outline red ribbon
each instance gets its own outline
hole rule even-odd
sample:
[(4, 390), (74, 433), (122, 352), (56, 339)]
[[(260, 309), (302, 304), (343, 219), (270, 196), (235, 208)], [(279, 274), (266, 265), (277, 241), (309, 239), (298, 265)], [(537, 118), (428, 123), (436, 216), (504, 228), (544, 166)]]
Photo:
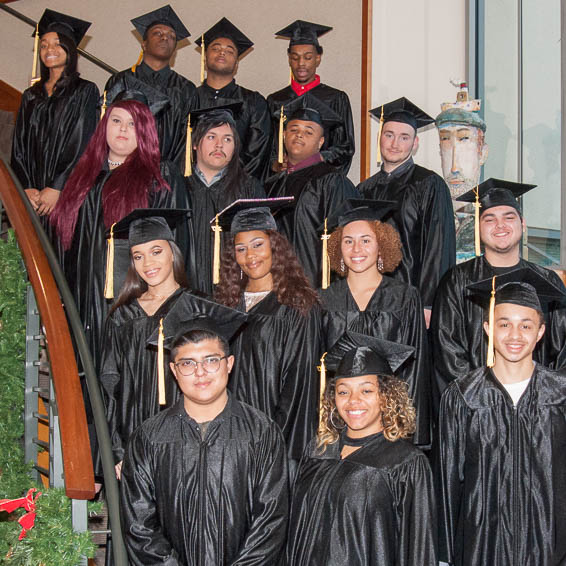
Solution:
[[(18, 521), (22, 528), (19, 536), (19, 540), (22, 540), (30, 529), (34, 526), (36, 515), (35, 508), (35, 503), (37, 499), (42, 493), (37, 491), (35, 488), (30, 488), (25, 497), (14, 499), (4, 499), (0, 500), (0, 509), (10, 513), (19, 508), (23, 507), (27, 511)], [(37, 494), (34, 498), (35, 491)]]

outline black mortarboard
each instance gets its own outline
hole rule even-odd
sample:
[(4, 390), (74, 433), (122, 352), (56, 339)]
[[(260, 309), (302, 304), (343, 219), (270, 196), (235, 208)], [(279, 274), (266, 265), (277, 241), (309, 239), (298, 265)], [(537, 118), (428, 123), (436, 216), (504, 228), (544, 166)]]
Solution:
[(172, 231), (185, 219), (190, 216), (190, 209), (169, 209), (155, 208), (153, 209), (136, 209), (115, 224), (113, 230), (114, 238), (119, 239), (128, 239), (129, 247), (155, 240), (165, 240), (174, 241), (175, 239)]
[(383, 124), (392, 121), (405, 123), (417, 130), (434, 122), (434, 119), (405, 97), (400, 98), (377, 107), (368, 112), (381, 121), (381, 117), (383, 113)]
[(275, 35), (285, 37), (290, 39), (289, 47), (296, 45), (312, 45), (316, 47), (320, 50), (320, 45), (318, 41), (318, 38), (334, 28), (327, 26), (301, 20), (297, 20), (276, 33)]
[[(333, 109), (313, 95), (308, 92), (286, 104), (283, 109), (284, 117), (287, 125), (292, 120), (298, 120), (311, 121), (320, 125), (323, 129), (328, 130), (342, 123), (342, 119)], [(281, 113), (280, 108), (273, 111), (273, 116), (278, 119), (281, 117)]]
[[(164, 347), (169, 350), (177, 337), (191, 330), (200, 329), (211, 330), (229, 341), (247, 319), (246, 313), (188, 293), (182, 293), (175, 305), (162, 319), (162, 333), (164, 337)], [(147, 345), (158, 346), (159, 338), (159, 329), (156, 329), (147, 341)]]
[(347, 331), (334, 345), (327, 353), (325, 360), (327, 368), (334, 372), (334, 379), (356, 377), (363, 375), (393, 375), (402, 365), (408, 359), (414, 354), (416, 348), (395, 342), (388, 341), (357, 333)]
[(481, 303), (487, 308), (492, 291), (495, 285), (495, 304), (509, 303), (527, 307), (542, 311), (543, 305), (547, 308), (559, 306), (566, 298), (566, 289), (559, 287), (530, 267), (526, 267), (511, 271), (495, 277), (495, 284), (492, 278), (487, 279), (468, 285), (467, 289), (475, 296), (479, 298)]
[[(283, 197), (259, 199), (240, 199), (232, 203), (218, 214), (218, 221), (223, 230), (229, 231), (234, 235), (239, 232), (257, 230), (277, 230), (277, 226), (273, 217), (274, 213), (283, 208), (293, 205), (294, 197)], [(212, 225), (217, 221), (215, 216), (209, 223)]]
[(192, 126), (194, 127), (200, 118), (205, 115), (215, 115), (217, 112), (220, 119), (222, 112), (226, 112), (233, 121), (237, 115), (238, 115), (243, 105), (243, 101), (230, 99), (220, 99), (215, 100), (216, 105), (192, 109), (190, 112)]
[(100, 100), (101, 105), (105, 104), (106, 108), (115, 102), (133, 100), (147, 105), (154, 116), (155, 116), (170, 106), (170, 99), (164, 94), (138, 79), (132, 76), (128, 76), (129, 89), (123, 90), (121, 83), (117, 82), (111, 89), (105, 91)]
[(148, 29), (155, 25), (162, 24), (166, 25), (175, 31), (177, 42), (190, 36), (189, 32), (170, 5), (167, 5), (130, 20), (143, 39), (145, 40)]
[[(361, 220), (372, 221), (381, 221), (398, 207), (397, 201), (378, 200), (354, 198), (350, 198), (345, 200), (333, 214), (327, 218), (327, 231), (331, 232), (352, 222)], [(324, 225), (320, 225), (319, 231), (324, 230)]]
[(496, 304), (510, 303), (534, 309), (538, 311), (543, 311), (543, 302), (546, 310), (550, 310), (562, 306), (566, 297), (566, 289), (557, 286), (530, 267), (526, 267), (508, 272), (502, 275), (493, 277), (467, 286), (467, 290), (474, 296), (479, 298), (480, 302), (484, 307), (489, 309), (488, 330), (488, 348), (486, 365), (491, 368), (495, 362), (494, 347), (494, 310)]
[(79, 45), (91, 23), (71, 16), (54, 11), (50, 9), (46, 9), (38, 23), (38, 29), (40, 37), (49, 32), (55, 32), (58, 34), (62, 34), (74, 41), (75, 45)]
[(467, 202), (474, 203), (478, 196), (481, 209), (480, 214), (490, 208), (497, 206), (509, 206), (520, 212), (520, 207), (517, 198), (536, 187), (537, 185), (512, 182), (498, 179), (490, 178), (479, 185), (475, 188), (459, 196), (456, 200)]
[[(227, 18), (224, 17), (204, 33), (205, 51), (212, 42), (219, 38), (226, 38), (233, 41), (237, 49), (239, 57), (246, 51), (254, 45), (252, 41), (239, 30), (235, 25), (230, 22)], [(202, 46), (202, 35), (195, 40), (195, 42), (198, 46)]]

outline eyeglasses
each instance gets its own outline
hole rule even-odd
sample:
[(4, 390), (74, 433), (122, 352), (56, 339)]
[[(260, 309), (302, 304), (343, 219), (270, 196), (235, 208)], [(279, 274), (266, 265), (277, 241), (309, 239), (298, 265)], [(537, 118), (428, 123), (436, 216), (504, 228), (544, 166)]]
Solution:
[(195, 373), (199, 364), (201, 364), (203, 370), (207, 373), (216, 373), (219, 369), (221, 361), (227, 358), (227, 356), (210, 356), (201, 361), (197, 361), (190, 359), (185, 359), (173, 364), (183, 376), (190, 376)]

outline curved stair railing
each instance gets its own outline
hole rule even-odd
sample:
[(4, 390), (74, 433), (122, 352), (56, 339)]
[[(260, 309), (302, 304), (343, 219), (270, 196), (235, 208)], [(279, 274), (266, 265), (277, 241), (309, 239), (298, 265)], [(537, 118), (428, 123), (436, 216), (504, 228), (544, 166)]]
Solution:
[(44, 329), (44, 335), (49, 357), (58, 413), (61, 445), (64, 485), (67, 496), (74, 501), (90, 500), (94, 495), (94, 477), (85, 410), (72, 335), (84, 373), (91, 403), (103, 470), (110, 528), (112, 535), (112, 552), (115, 566), (127, 566), (128, 562), (120, 524), (118, 484), (115, 475), (111, 445), (101, 393), (79, 315), (71, 293), (47, 236), (25, 193), (7, 165), (0, 159), (0, 199), (16, 236), (34, 293)]

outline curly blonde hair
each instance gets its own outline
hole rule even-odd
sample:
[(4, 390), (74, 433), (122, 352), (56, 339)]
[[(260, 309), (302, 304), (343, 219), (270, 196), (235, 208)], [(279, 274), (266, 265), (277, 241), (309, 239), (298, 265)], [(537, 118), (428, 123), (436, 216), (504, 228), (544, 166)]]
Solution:
[[(411, 437), (415, 431), (416, 421), (416, 411), (408, 394), (407, 385), (403, 380), (392, 376), (377, 375), (383, 433), (386, 439), (392, 442)], [(327, 383), (322, 404), (321, 417), (317, 434), (317, 446), (321, 453), (325, 451), (327, 446), (334, 443), (338, 440), (341, 431), (346, 425), (336, 409), (335, 398), (335, 381), (331, 380)]]
[[(380, 255), (384, 266), (382, 271), (386, 273), (393, 272), (402, 260), (402, 248), (399, 233), (392, 225), (378, 221), (367, 221), (376, 236)], [(344, 278), (349, 271), (346, 265), (343, 272), (341, 268), (341, 260), (343, 259), (341, 249), (341, 244), (344, 227), (338, 227), (331, 235), (328, 241), (328, 253), (330, 260), (330, 268)]]

